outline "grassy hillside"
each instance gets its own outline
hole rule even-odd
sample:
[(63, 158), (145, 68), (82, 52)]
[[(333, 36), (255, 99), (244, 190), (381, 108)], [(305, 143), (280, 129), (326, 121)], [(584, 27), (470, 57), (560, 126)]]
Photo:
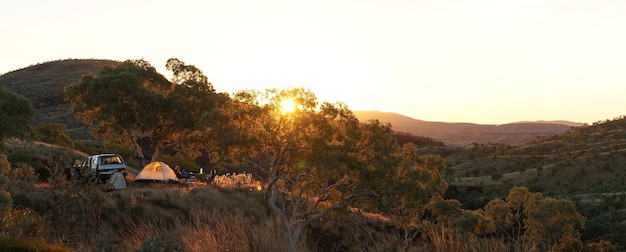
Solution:
[[(40, 232), (45, 232), (46, 242), (79, 250), (109, 249), (129, 251), (141, 247), (155, 239), (165, 239), (168, 243), (154, 246), (177, 246), (183, 244), (190, 251), (201, 251), (208, 246), (212, 248), (235, 248), (240, 251), (282, 250), (288, 245), (281, 237), (281, 227), (263, 203), (263, 195), (253, 191), (204, 186), (189, 186), (147, 187), (130, 184), (128, 190), (107, 192), (99, 185), (68, 183), (63, 180), (63, 167), (68, 167), (71, 161), (85, 156), (67, 149), (27, 142), (9, 141), (7, 154), (18, 170), (20, 161), (33, 165), (36, 170), (48, 169), (50, 183), (40, 184), (41, 178), (12, 186), (11, 194), (20, 208), (33, 209), (48, 222)], [(578, 211), (584, 214), (591, 228), (585, 229), (582, 234), (585, 241), (610, 237), (613, 242), (626, 233), (619, 231), (625, 218), (621, 213), (626, 209), (626, 187), (623, 182), (626, 177), (626, 118), (617, 118), (585, 127), (575, 128), (563, 134), (541, 138), (521, 146), (509, 146), (502, 144), (478, 144), (461, 148), (449, 148), (438, 145), (420, 149), (424, 154), (435, 153), (446, 157), (449, 167), (444, 176), (452, 187), (447, 196), (459, 199), (465, 209), (482, 208), (491, 199), (504, 197), (510, 188), (516, 185), (524, 185), (547, 196), (569, 199), (576, 203)], [(343, 220), (359, 221), (338, 224), (336, 216), (313, 226), (301, 246), (302, 251), (376, 251), (396, 248), (395, 229), (383, 220), (354, 213), (354, 215), (338, 217)], [(414, 244), (416, 251), (433, 251), (431, 246), (447, 245), (449, 249), (475, 251), (478, 246), (488, 246), (479, 251), (496, 251), (506, 245), (491, 240), (469, 241), (450, 233), (442, 237), (434, 233), (427, 233)]]
[(447, 158), (449, 168), (448, 179), (452, 184), (473, 186), (517, 184), (525, 185), (551, 195), (565, 195), (575, 193), (585, 193), (592, 192), (605, 193), (626, 191), (626, 118), (617, 118), (609, 121), (600, 122), (590, 126), (573, 128), (563, 134), (543, 137), (519, 146), (510, 146), (494, 144), (478, 144), (462, 148)]
[(41, 122), (50, 122), (67, 124), (70, 135), (73, 139), (92, 139), (90, 130), (79, 120), (75, 119), (70, 110), (69, 104), (64, 101), (63, 94), (64, 87), (78, 81), (83, 75), (91, 73), (98, 73), (104, 66), (113, 67), (119, 64), (119, 62), (110, 60), (97, 60), (91, 59), (87, 60), (71, 59), (43, 63), (10, 72), (0, 76), (0, 81), (8, 91), (17, 93), (27, 98), (32, 104), (35, 110), (34, 122), (37, 124)]

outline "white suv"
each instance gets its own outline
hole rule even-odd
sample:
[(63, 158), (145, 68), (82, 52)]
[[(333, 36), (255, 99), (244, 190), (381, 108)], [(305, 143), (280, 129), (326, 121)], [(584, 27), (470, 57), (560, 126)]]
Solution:
[(121, 172), (125, 177), (127, 174), (126, 167), (123, 158), (118, 154), (99, 154), (95, 155), (89, 156), (87, 160), (83, 162), (82, 166), (82, 170), (83, 174), (88, 174), (89, 178), (97, 178), (104, 181), (108, 180), (115, 172)]

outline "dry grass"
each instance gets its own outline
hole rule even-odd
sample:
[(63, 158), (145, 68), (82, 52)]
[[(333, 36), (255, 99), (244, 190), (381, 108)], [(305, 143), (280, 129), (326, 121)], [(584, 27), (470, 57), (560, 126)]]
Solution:
[[(170, 234), (174, 238), (169, 242), (186, 247), (186, 251), (285, 251), (288, 245), (284, 238), (279, 221), (272, 217), (264, 205), (261, 193), (233, 188), (220, 188), (208, 186), (173, 185), (163, 185), (143, 187), (131, 186), (124, 190), (106, 192), (101, 184), (70, 184), (49, 185), (18, 189), (14, 188), (13, 195), (23, 199), (16, 204), (31, 207), (41, 214), (45, 220), (47, 232), (44, 239), (47, 243), (71, 247), (76, 250), (99, 251), (132, 251), (142, 247), (146, 241), (163, 234)], [(313, 251), (304, 243), (300, 246), (302, 251)], [(158, 246), (166, 246), (169, 244), (158, 244)]]
[(440, 228), (434, 228), (436, 229), (431, 229), (424, 234), (427, 242), (423, 242), (410, 251), (419, 252), (445, 252), (449, 251), (468, 252), (490, 252), (513, 251), (528, 251), (521, 247), (513, 246), (497, 239), (481, 238), (465, 233), (461, 233), (457, 231), (452, 231)]
[[(152, 248), (171, 248), (175, 251), (287, 251), (288, 243), (284, 236), (281, 223), (265, 205), (262, 193), (246, 188), (226, 188), (204, 185), (184, 184), (130, 185), (126, 190), (108, 191), (100, 184), (62, 183), (14, 188), (11, 193), (16, 199), (16, 206), (32, 209), (42, 217), (40, 223), (42, 240), (46, 243), (70, 248), (77, 251), (135, 251), (142, 248), (148, 251)], [(361, 215), (358, 211), (346, 211), (347, 215), (333, 219), (329, 218), (311, 227), (303, 237), (298, 251), (495, 251), (527, 251), (533, 248), (517, 247), (492, 238), (482, 238), (466, 233), (424, 225), (416, 239), (404, 245), (397, 229), (381, 216), (366, 214)]]

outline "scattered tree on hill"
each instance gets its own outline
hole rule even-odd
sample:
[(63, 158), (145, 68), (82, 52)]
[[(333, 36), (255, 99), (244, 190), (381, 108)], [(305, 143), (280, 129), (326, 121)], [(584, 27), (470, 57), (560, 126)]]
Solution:
[[(374, 203), (381, 209), (382, 213), (404, 231), (400, 235), (401, 245), (405, 250), (414, 238), (421, 232), (420, 225), (425, 218), (426, 210), (430, 208), (430, 213), (442, 222), (449, 222), (449, 218), (455, 218), (455, 211), (460, 211), (458, 201), (448, 201), (441, 198), (448, 187), (447, 182), (442, 178), (441, 173), (446, 167), (445, 160), (439, 156), (433, 155), (418, 155), (416, 145), (408, 143), (399, 149), (387, 151), (388, 159), (383, 161), (388, 162), (389, 167), (381, 167), (377, 174), (380, 178), (375, 185), (376, 190), (380, 196)], [(384, 132), (377, 132), (376, 135), (386, 136)], [(394, 143), (388, 143), (392, 148)]]
[(508, 238), (510, 242), (519, 243), (525, 242), (546, 249), (553, 249), (569, 251), (582, 251), (582, 246), (579, 230), (584, 229), (585, 218), (577, 212), (574, 205), (571, 201), (563, 199), (545, 198), (539, 193), (532, 193), (525, 187), (514, 187), (510, 191), (505, 201), (499, 199), (495, 199), (489, 202), (484, 208), (487, 217), (494, 221), (496, 233)]
[(79, 82), (65, 88), (65, 99), (71, 103), (74, 115), (89, 124), (97, 124), (94, 135), (109, 144), (119, 143), (134, 147), (136, 157), (140, 159), (140, 165), (145, 165), (143, 147), (137, 142), (143, 138), (149, 139), (154, 151), (151, 156), (151, 161), (158, 160), (166, 150), (178, 148), (191, 155), (199, 153), (198, 149), (208, 144), (203, 136), (204, 129), (197, 127), (201, 117), (213, 112), (222, 101), (226, 100), (227, 96), (215, 93), (211, 84), (199, 69), (185, 64), (177, 59), (170, 59), (167, 64), (168, 70), (174, 71), (173, 82), (169, 81), (144, 60), (128, 60), (114, 68), (106, 67), (97, 75), (84, 76)]
[(67, 131), (67, 126), (64, 124), (56, 123), (42, 122), (37, 125), (34, 129), (37, 138), (45, 142), (67, 147), (74, 148), (74, 144), (71, 139)]
[(0, 87), (0, 151), (4, 150), (4, 139), (7, 137), (25, 137), (29, 132), (31, 123), (32, 123), (34, 112), (32, 105), (27, 99), (19, 95), (5, 90), (1, 84)]

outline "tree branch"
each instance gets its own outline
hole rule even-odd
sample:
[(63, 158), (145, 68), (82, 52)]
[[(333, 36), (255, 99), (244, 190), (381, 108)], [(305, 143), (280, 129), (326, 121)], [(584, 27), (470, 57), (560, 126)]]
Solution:
[(355, 201), (363, 198), (370, 197), (374, 197), (378, 194), (370, 190), (367, 190), (361, 193), (352, 195), (344, 199), (342, 203), (340, 204), (331, 206), (325, 209), (321, 212), (317, 214), (308, 216), (309, 217), (305, 220), (304, 220), (307, 225), (312, 222), (320, 219), (329, 213), (333, 210), (340, 209), (346, 207), (350, 205)]

